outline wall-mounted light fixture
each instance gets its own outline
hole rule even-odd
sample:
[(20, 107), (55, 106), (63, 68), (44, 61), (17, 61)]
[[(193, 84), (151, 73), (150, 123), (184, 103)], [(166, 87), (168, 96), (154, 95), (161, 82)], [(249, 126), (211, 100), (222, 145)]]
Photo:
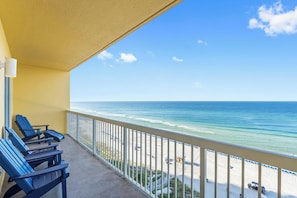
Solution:
[(0, 62), (0, 69), (4, 68), (5, 70), (5, 76), (8, 77), (12, 77), (12, 78), (16, 77), (17, 65), (17, 60), (13, 58), (9, 58), (5, 57), (5, 62)]

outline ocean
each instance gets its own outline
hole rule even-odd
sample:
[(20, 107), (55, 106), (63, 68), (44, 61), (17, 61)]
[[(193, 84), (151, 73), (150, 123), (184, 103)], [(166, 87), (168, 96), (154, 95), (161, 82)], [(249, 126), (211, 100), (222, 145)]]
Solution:
[(71, 102), (71, 110), (97, 116), (150, 127), (164, 129), (173, 131), (230, 143), (240, 145), (262, 149), (292, 155), (297, 155), (297, 102)]

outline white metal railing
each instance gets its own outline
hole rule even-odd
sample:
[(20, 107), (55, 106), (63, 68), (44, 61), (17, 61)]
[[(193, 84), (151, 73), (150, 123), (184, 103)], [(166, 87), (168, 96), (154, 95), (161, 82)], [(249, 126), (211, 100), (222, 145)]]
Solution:
[[(259, 198), (265, 194), (266, 197), (297, 197), (297, 160), (296, 156), (291, 156), (219, 142), (184, 134), (141, 126), (108, 119), (94, 116), (72, 111), (67, 111), (67, 118), (68, 122), (67, 129), (68, 134), (96, 155), (122, 174), (133, 183), (153, 197), (255, 197)], [(263, 186), (256, 191), (257, 186)]]

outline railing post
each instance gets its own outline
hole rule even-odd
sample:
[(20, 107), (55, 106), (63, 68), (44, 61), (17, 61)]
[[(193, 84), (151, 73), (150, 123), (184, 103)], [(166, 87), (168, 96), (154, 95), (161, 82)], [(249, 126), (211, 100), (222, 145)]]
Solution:
[(125, 126), (124, 131), (124, 177), (127, 178), (127, 174), (128, 164), (127, 160), (128, 161), (127, 159), (128, 155), (128, 147), (127, 149), (128, 145), (128, 136), (127, 129)]
[(205, 149), (200, 147), (200, 197), (205, 197), (205, 185), (206, 177), (205, 179), (206, 173), (206, 166), (205, 168), (206, 162), (205, 153)]
[[(69, 134), (69, 130), (70, 126), (69, 127), (70, 123), (69, 125), (70, 121), (70, 117), (69, 119), (70, 113), (68, 112), (66, 112), (66, 134)], [(5, 135), (5, 134), (4, 133), (4, 135)], [(6, 138), (6, 137), (5, 136), (5, 138)]]
[(261, 198), (262, 192), (262, 163), (258, 163), (258, 198)]
[(227, 193), (226, 191), (227, 195), (227, 198), (231, 197), (230, 196), (230, 156), (231, 155), (227, 154), (227, 191), (226, 189)]
[(241, 184), (241, 198), (244, 198), (244, 186), (245, 182), (244, 184), (245, 180), (245, 160), (243, 157), (242, 162), (242, 170), (241, 181), (242, 179)]
[(281, 170), (282, 169), (278, 167), (277, 169), (278, 171), (277, 176), (278, 180), (277, 189), (277, 198), (281, 198), (281, 188), (282, 184), (281, 186), (282, 179), (281, 174), (282, 176)]
[(97, 152), (96, 149), (97, 151), (96, 146), (97, 148), (96, 141), (96, 120), (93, 119), (93, 137), (92, 135), (93, 139), (93, 154), (97, 154)]
[(77, 113), (76, 118), (76, 140), (78, 141), (79, 125), (79, 116)]

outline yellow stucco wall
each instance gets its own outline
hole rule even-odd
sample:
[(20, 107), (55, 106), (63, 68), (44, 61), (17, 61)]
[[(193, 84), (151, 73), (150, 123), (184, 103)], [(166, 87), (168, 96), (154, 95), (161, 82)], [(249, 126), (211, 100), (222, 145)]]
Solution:
[[(13, 120), (15, 120), (15, 114), (21, 114), (26, 116), (32, 125), (49, 124), (51, 128), (56, 130), (62, 133), (66, 133), (66, 117), (65, 110), (68, 110), (70, 106), (70, 73), (65, 71), (55, 70), (45, 68), (28, 66), (18, 63), (17, 78), (14, 79), (13, 92)], [(13, 127), (18, 131), (14, 123)]]
[[(1, 125), (0, 134), (2, 138), (2, 131), (4, 124), (4, 69), (0, 69), (0, 109), (0, 127)], [(0, 21), (0, 58), (1, 64), (5, 59), (5, 57), (10, 57), (10, 51), (7, 42), (6, 38), (2, 25), (1, 18)], [(0, 176), (0, 191), (2, 188), (2, 186), (5, 174), (2, 174), (5, 172), (0, 171), (2, 172)], [(2, 171), (2, 168), (1, 169)]]

